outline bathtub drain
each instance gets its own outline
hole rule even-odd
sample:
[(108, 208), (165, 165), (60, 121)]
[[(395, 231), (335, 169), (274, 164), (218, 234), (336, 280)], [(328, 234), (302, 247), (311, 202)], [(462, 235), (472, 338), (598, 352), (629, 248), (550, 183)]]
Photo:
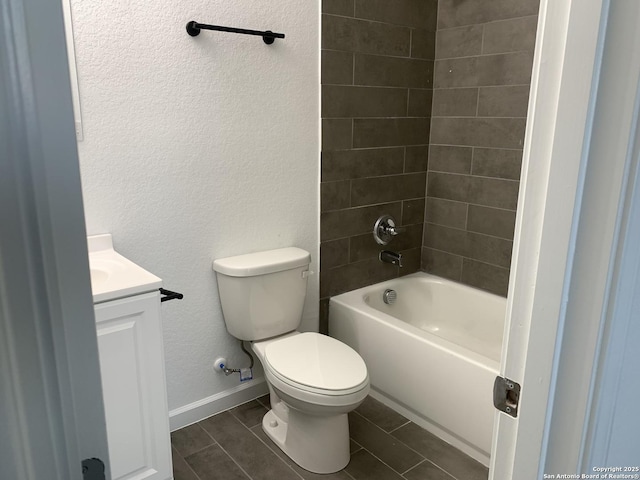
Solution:
[(397, 294), (395, 290), (390, 289), (386, 289), (383, 294), (383, 300), (385, 304), (389, 304), (390, 305), (394, 304), (397, 298)]

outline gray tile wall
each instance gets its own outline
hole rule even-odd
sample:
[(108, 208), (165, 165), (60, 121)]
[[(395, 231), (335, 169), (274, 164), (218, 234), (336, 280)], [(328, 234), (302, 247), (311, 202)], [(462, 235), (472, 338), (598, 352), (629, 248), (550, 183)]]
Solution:
[[(431, 109), (437, 5), (437, 0), (322, 0), (322, 156), (321, 179), (321, 331), (325, 330), (328, 297), (420, 269)], [(371, 233), (376, 219), (383, 214), (392, 214), (408, 231), (395, 239), (387, 248), (404, 253), (403, 269), (379, 262), (377, 255), (381, 249), (374, 241)]]
[(539, 4), (539, 0), (439, 0), (435, 55), (432, 116), (422, 257), (422, 268), (426, 271), (506, 296), (510, 264), (523, 142)]

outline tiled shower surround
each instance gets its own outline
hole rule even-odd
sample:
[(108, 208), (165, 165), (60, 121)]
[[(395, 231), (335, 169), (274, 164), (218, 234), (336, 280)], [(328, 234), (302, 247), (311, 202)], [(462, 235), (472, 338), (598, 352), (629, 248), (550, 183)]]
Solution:
[(505, 296), (507, 291), (527, 108), (537, 22), (538, 0), (440, 0), (435, 54), (434, 87), (422, 267), (426, 271)]
[[(420, 269), (431, 107), (437, 0), (322, 0), (322, 119), (321, 220), (321, 319), (326, 319), (327, 297)], [(408, 229), (387, 247), (404, 254), (403, 269), (378, 261), (380, 248), (373, 239), (372, 232), (376, 218), (388, 213)]]
[[(539, 0), (322, 0), (322, 126), (321, 209), (321, 328), (325, 325), (328, 297), (420, 269), (506, 296)], [(400, 269), (376, 259), (380, 248), (370, 235), (375, 221), (381, 214), (392, 214), (407, 230), (384, 248), (404, 253), (404, 267)]]

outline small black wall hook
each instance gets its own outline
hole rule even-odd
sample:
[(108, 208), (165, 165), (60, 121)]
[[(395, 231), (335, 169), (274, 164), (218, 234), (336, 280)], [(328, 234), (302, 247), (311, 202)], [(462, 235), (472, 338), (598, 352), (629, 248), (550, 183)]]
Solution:
[(180, 300), (183, 299), (184, 295), (180, 293), (174, 292), (163, 288), (159, 288), (160, 294), (164, 296), (161, 297), (161, 302), (164, 302), (170, 300), (176, 299)]
[(191, 36), (195, 36), (199, 35), (201, 29), (243, 34), (261, 36), (264, 42), (269, 45), (274, 43), (276, 38), (285, 38), (285, 34), (279, 33), (275, 33), (269, 30), (265, 31), (261, 31), (213, 25), (198, 23), (194, 21), (189, 21), (186, 26), (187, 33)]

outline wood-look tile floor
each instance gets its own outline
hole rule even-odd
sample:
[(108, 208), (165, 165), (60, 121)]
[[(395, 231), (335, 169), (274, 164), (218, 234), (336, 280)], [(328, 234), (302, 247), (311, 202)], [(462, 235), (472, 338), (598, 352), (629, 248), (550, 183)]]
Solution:
[(311, 473), (299, 467), (282, 452), (262, 431), (261, 421), (268, 408), (269, 398), (265, 396), (174, 432), (171, 436), (174, 471), (174, 480), (319, 480), (487, 480), (488, 469), (468, 456), (434, 436), (396, 412), (370, 397), (349, 416), (351, 443), (351, 460), (345, 469), (334, 474), (322, 475)]

